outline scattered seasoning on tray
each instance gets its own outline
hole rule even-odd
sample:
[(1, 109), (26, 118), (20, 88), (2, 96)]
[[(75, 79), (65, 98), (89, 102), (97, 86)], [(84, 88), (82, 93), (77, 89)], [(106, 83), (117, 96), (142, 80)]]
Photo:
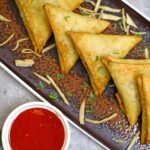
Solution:
[(42, 50), (42, 54), (43, 54), (51, 50), (56, 47), (56, 44), (54, 43), (46, 47)]
[(99, 8), (104, 11), (109, 12), (116, 13), (120, 13), (121, 11), (121, 9), (117, 9), (106, 6), (104, 6), (100, 5)]
[(8, 23), (12, 21), (8, 19), (7, 18), (0, 14), (0, 21), (7, 22), (8, 22)]
[(34, 75), (49, 85), (52, 83), (46, 78), (42, 76), (35, 72), (33, 72)]
[(97, 13), (99, 9), (99, 7), (101, 3), (102, 0), (97, 0), (94, 10), (94, 13)]
[[(65, 75), (65, 77), (61, 79), (61, 80), (56, 77), (62, 77), (60, 71), (60, 67), (58, 63), (50, 56), (42, 56), (44, 57), (40, 58), (36, 61), (36, 65), (34, 65), (33, 70), (39, 74), (45, 76), (45, 73), (51, 74), (50, 75), (55, 81), (58, 86), (62, 91), (62, 92), (66, 94), (67, 92), (68, 91), (72, 93), (72, 97), (68, 97), (69, 101), (72, 100), (73, 100), (76, 105), (76, 107), (80, 105), (80, 103), (84, 98), (87, 99), (88, 99), (90, 88), (87, 84), (83, 84), (83, 89), (84, 87), (85, 91), (81, 90), (82, 83), (84, 83), (84, 80), (73, 71), (70, 71), (70, 73)], [(74, 84), (75, 83), (77, 84)]]
[(79, 121), (81, 125), (84, 125), (85, 115), (85, 106), (86, 100), (84, 99), (81, 104), (80, 106), (79, 115)]
[(17, 40), (16, 45), (12, 50), (14, 51), (18, 49), (20, 45), (20, 43), (25, 41), (30, 39), (28, 38), (25, 38)]
[(135, 28), (138, 28), (134, 21), (132, 19), (129, 15), (130, 14), (126, 13), (126, 20), (127, 24)]
[(130, 32), (138, 36), (144, 35), (148, 34), (145, 32), (138, 32), (131, 30), (130, 31)]
[(36, 53), (35, 52), (34, 50), (27, 48), (23, 48), (21, 51), (21, 53), (26, 54), (33, 54), (37, 56), (37, 57), (41, 57), (41, 55)]
[(109, 125), (110, 127), (114, 127), (115, 123), (120, 121), (120, 118), (122, 121), (122, 118), (123, 114), (121, 113), (117, 103), (110, 99), (112, 99), (110, 96), (109, 98), (103, 95), (102, 95), (100, 99), (97, 100), (97, 98), (93, 103), (93, 108), (94, 106), (93, 113), (92, 112), (94, 119), (98, 120), (102, 120), (101, 119), (109, 117), (112, 113), (116, 113), (118, 114), (117, 117), (112, 120), (110, 120)]
[(33, 59), (26, 59), (22, 60), (15, 60), (15, 65), (18, 67), (32, 67), (34, 64), (35, 63)]
[(4, 46), (5, 45), (13, 38), (15, 34), (13, 32), (4, 42), (0, 43), (0, 47)]
[(59, 94), (63, 100), (65, 104), (70, 105), (67, 99), (63, 93), (60, 89), (52, 78), (47, 74), (46, 75), (46, 76), (48, 79), (52, 84)]
[(94, 124), (101, 124), (107, 122), (112, 119), (114, 119), (117, 115), (117, 113), (113, 113), (112, 115), (107, 118), (105, 118), (101, 120), (97, 120), (85, 119), (87, 123), (88, 122)]
[(126, 143), (128, 141), (126, 140), (118, 139), (112, 138), (112, 140), (118, 143)]

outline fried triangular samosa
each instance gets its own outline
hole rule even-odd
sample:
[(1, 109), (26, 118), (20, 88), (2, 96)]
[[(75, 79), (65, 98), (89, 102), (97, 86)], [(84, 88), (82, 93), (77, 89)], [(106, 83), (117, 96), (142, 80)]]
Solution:
[(45, 7), (46, 12), (48, 16), (52, 29), (53, 30), (57, 46), (59, 57), (61, 68), (61, 69), (63, 73), (67, 73), (74, 65), (78, 59), (79, 57), (76, 51), (73, 46), (71, 38), (67, 35), (67, 32), (70, 31), (76, 31), (94, 33), (99, 33), (103, 31), (108, 27), (110, 23), (106, 21), (100, 20), (93, 18), (85, 16), (80, 15), (72, 12), (67, 11), (63, 9), (47, 4)]
[(121, 97), (119, 93), (117, 93), (115, 94), (119, 104), (119, 106), (123, 113), (125, 113), (124, 103), (123, 102)]
[(144, 60), (123, 59), (121, 59), (110, 57), (103, 57), (102, 60), (105, 65), (108, 69), (115, 83), (120, 95), (124, 105), (126, 115), (129, 121), (131, 126), (135, 124), (137, 122), (139, 114), (141, 113), (140, 97), (138, 88), (137, 84), (136, 79), (140, 72), (141, 73), (150, 73), (150, 59)]
[(73, 0), (75, 1), (69, 0), (16, 0), (16, 2), (20, 12), (20, 14), (23, 20), (25, 25), (33, 44), (34, 48), (37, 53), (40, 53), (43, 48), (44, 47), (52, 32), (51, 28), (49, 24), (48, 19), (44, 11), (43, 7), (45, 3), (49, 3), (63, 8), (68, 10), (72, 10), (76, 8), (83, 0)]
[(137, 79), (141, 98), (142, 117), (142, 122), (141, 137), (141, 143), (144, 144), (150, 144), (150, 74), (144, 74), (140, 75)]
[(80, 33), (70, 32), (69, 34), (71, 37), (78, 53), (84, 64), (87, 70), (90, 77), (91, 83), (95, 92), (96, 95), (99, 95), (104, 91), (107, 84), (111, 77), (107, 70), (101, 61), (101, 57), (104, 56), (112, 56), (121, 58), (125, 57), (130, 50), (142, 39), (136, 36), (132, 36), (114, 35), (106, 35), (102, 34), (98, 35), (86, 33)]

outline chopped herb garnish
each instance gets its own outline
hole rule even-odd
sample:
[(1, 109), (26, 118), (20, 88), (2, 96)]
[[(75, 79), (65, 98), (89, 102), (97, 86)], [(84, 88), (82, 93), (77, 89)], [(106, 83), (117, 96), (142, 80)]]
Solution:
[(114, 25), (114, 29), (117, 30), (124, 30), (123, 27), (122, 22), (118, 22), (120, 23), (115, 23)]
[(90, 101), (92, 101), (96, 99), (96, 96), (94, 92), (92, 92), (94, 91), (90, 92)]
[(65, 16), (65, 20), (68, 21), (68, 19), (72, 16)]
[(93, 105), (91, 105), (88, 109), (87, 108), (85, 112), (88, 113), (92, 113), (94, 109)]
[(84, 90), (88, 89), (86, 88), (90, 86), (84, 81), (82, 85), (81, 86), (82, 89)]
[(97, 69), (97, 72), (99, 72), (103, 73), (104, 72), (104, 68), (105, 67), (101, 66)]
[(64, 78), (64, 74), (59, 73), (61, 74), (57, 74), (57, 78), (60, 79)]
[(69, 91), (68, 90), (66, 94), (68, 97), (72, 97), (74, 95)]
[(114, 29), (117, 30), (118, 28), (118, 24), (116, 22), (114, 25)]
[(117, 139), (113, 138), (112, 140), (118, 143), (123, 143), (127, 142), (127, 140)]
[(80, 10), (80, 14), (84, 16), (88, 16), (87, 15), (83, 10)]
[(116, 51), (114, 52), (113, 53), (113, 54), (117, 54), (118, 56), (119, 52), (120, 51)]
[(96, 96), (93, 90), (92, 92), (91, 90), (90, 95), (90, 96), (88, 100), (90, 103), (90, 105), (88, 109), (86, 109), (86, 113), (90, 113), (93, 112), (94, 108), (93, 103), (96, 98)]
[(139, 34), (136, 34), (136, 36), (140, 37), (142, 40), (143, 42), (144, 38), (143, 35)]
[(121, 129), (125, 126), (123, 124), (119, 124), (119, 126), (118, 124), (116, 128), (119, 129)]
[(120, 30), (124, 30), (123, 27), (123, 26), (122, 22), (119, 22), (119, 26)]
[(2, 147), (2, 140), (1, 136), (2, 132), (0, 128), (0, 147)]
[(42, 89), (46, 86), (45, 85), (41, 80), (37, 85), (37, 89)]
[(148, 46), (143, 46), (145, 47), (141, 47), (140, 51), (143, 51), (144, 52), (146, 48), (147, 50)]
[(54, 94), (49, 94), (48, 97), (53, 100), (55, 101), (58, 100), (59, 96), (58, 95), (53, 93)]
[(99, 61), (100, 60), (99, 56), (96, 56), (95, 61)]

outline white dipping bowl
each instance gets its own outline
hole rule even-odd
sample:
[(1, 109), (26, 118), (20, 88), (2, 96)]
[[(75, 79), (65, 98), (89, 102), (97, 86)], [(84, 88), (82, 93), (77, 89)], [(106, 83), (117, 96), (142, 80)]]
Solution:
[(62, 123), (64, 128), (65, 136), (64, 142), (63, 146), (61, 150), (67, 150), (70, 142), (70, 130), (69, 125), (66, 118), (62, 113), (61, 111), (60, 111), (55, 107), (47, 103), (41, 102), (29, 102), (31, 103), (27, 103), (22, 105), (18, 107), (11, 113), (10, 114), (6, 120), (3, 127), (2, 132), (2, 142), (4, 150), (12, 150), (10, 144), (10, 133), (11, 127), (16, 118), (23, 112), (29, 109), (36, 108), (40, 108), (48, 110), (52, 112), (58, 116)]

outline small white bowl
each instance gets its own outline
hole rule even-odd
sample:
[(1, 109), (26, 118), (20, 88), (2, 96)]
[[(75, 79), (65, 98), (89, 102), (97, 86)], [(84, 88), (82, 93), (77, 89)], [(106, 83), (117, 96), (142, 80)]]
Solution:
[(10, 131), (13, 121), (18, 117), (20, 113), (24, 112), (26, 110), (33, 108), (41, 108), (46, 109), (50, 111), (56, 113), (60, 120), (61, 120), (64, 127), (65, 133), (65, 138), (64, 143), (62, 149), (63, 150), (67, 150), (70, 142), (70, 129), (66, 118), (62, 113), (61, 111), (60, 111), (55, 107), (47, 103), (41, 102), (29, 102), (31, 103), (27, 103), (22, 105), (17, 108), (9, 115), (4, 124), (2, 131), (2, 142), (4, 150), (11, 150), (11, 148), (9, 140)]

